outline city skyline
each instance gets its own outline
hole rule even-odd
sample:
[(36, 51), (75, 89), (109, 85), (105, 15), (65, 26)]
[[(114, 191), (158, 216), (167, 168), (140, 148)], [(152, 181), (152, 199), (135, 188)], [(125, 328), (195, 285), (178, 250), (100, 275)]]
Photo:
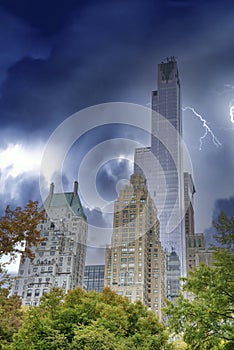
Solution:
[[(157, 65), (167, 56), (176, 55), (181, 79), (184, 139), (190, 154), (194, 170), (193, 179), (196, 189), (194, 200), (195, 220), (195, 231), (199, 233), (205, 232), (210, 240), (212, 220), (222, 209), (231, 215), (234, 204), (234, 170), (233, 159), (234, 127), (230, 110), (234, 96), (233, 42), (232, 38), (234, 7), (232, 1), (217, 2), (185, 1), (187, 2), (167, 1), (126, 2), (102, 1), (98, 4), (94, 0), (84, 4), (62, 1), (60, 7), (55, 5), (53, 1), (48, 5), (45, 1), (32, 5), (28, 2), (2, 1), (0, 5), (2, 52), (0, 59), (0, 104), (1, 122), (0, 167), (1, 171), (0, 188), (1, 214), (8, 203), (12, 206), (24, 206), (29, 199), (41, 201), (38, 181), (43, 150), (49, 138), (60, 123), (74, 113), (90, 106), (108, 102), (124, 102), (150, 106), (151, 91), (157, 89)], [(129, 129), (118, 130), (114, 127), (99, 128), (100, 134), (90, 133), (75, 144), (64, 163), (64, 191), (68, 190), (77, 178), (78, 169), (83, 157), (98, 144), (110, 138), (128, 137)], [(97, 188), (100, 195), (113, 201), (117, 195), (115, 185), (121, 181), (128, 180), (133, 169), (128, 154), (122, 153), (116, 161), (111, 161), (101, 167), (97, 175)], [(90, 206), (85, 209), (91, 223), (95, 221), (102, 227), (109, 219)], [(220, 143), (214, 142), (210, 133), (203, 137), (208, 127)], [(96, 250), (91, 251), (94, 257), (99, 255)], [(206, 120), (207, 128), (199, 115)]]

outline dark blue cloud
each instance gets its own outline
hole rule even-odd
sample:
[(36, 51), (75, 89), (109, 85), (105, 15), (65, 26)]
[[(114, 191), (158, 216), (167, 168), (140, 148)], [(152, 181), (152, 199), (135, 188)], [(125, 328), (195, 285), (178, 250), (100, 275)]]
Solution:
[[(225, 214), (229, 219), (234, 216), (234, 196), (233, 196), (229, 198), (225, 198), (216, 200), (214, 207), (213, 214), (213, 218), (212, 216), (213, 222), (218, 222), (218, 219), (221, 213), (222, 212), (226, 213)], [(218, 234), (213, 226), (205, 230), (205, 235), (208, 246), (209, 245), (215, 244), (216, 242), (213, 235)]]
[(15, 0), (1, 0), (1, 6), (8, 11), (18, 17), (23, 19), (33, 27), (39, 28), (44, 35), (51, 35), (55, 33), (62, 28), (66, 24), (67, 18), (71, 12), (77, 9), (81, 10), (83, 6), (91, 3), (93, 1), (75, 0), (60, 0), (59, 2), (51, 0), (49, 1), (43, 0), (37, 1), (23, 0), (19, 1)]
[[(0, 193), (0, 204), (1, 202), (0, 211), (0, 215), (3, 215), (5, 209), (7, 205), (10, 205), (12, 209), (13, 209), (19, 206), (23, 207), (27, 204), (29, 200), (37, 201), (40, 203), (41, 198), (40, 197), (39, 185), (38, 176), (34, 175), (29, 175), (25, 176), (25, 174), (21, 174), (15, 177), (10, 176), (6, 179), (4, 193)], [(2, 175), (0, 172), (0, 176)]]
[[(102, 198), (103, 198), (108, 201), (114, 200), (117, 199), (118, 194), (117, 189), (116, 187), (119, 181), (124, 179), (129, 180), (131, 174), (130, 172), (131, 166), (128, 161), (123, 159), (124, 160), (112, 160), (102, 166), (97, 174), (97, 189)], [(131, 171), (133, 172), (133, 168)]]
[[(57, 42), (51, 45), (52, 51), (48, 58), (43, 60), (30, 57), (22, 59), (8, 70), (7, 78), (2, 88), (1, 110), (2, 118), (14, 123), (18, 119), (18, 125), (24, 120), (36, 120), (31, 124), (38, 128), (38, 120), (62, 119), (71, 113), (85, 106), (106, 101), (112, 98), (118, 99), (122, 96), (116, 93), (119, 89), (123, 90), (127, 80), (134, 78), (136, 65), (145, 60), (145, 51), (149, 46), (156, 26), (151, 12), (152, 2), (146, 6), (139, 2), (123, 4), (106, 3), (104, 8), (98, 4), (90, 3), (83, 9), (81, 19), (79, 15), (80, 9), (73, 13), (69, 22), (62, 20), (74, 9), (68, 1), (65, 11), (63, 2), (53, 10), (61, 20), (61, 30), (57, 35)], [(37, 19), (42, 18), (41, 26), (49, 24), (53, 28), (53, 21), (56, 16), (51, 16), (50, 5), (43, 3), (27, 6), (25, 1), (18, 6), (16, 1), (12, 1), (8, 8), (20, 17), (28, 19), (31, 25), (37, 24)], [(159, 20), (157, 24), (158, 30), (162, 25), (163, 17), (160, 21), (160, 14), (165, 15), (159, 7), (154, 18)], [(162, 38), (158, 37), (158, 41), (162, 42)], [(51, 7), (56, 6), (53, 1)], [(34, 12), (36, 17), (34, 22)]]
[[(190, 61), (182, 64), (182, 68), (188, 77), (189, 85), (192, 90), (192, 81), (197, 94), (196, 77), (204, 76), (203, 85), (215, 79), (213, 72), (222, 59), (225, 59), (224, 68), (226, 72), (232, 64), (230, 45), (222, 54), (217, 48), (217, 54), (213, 53), (212, 59), (202, 56), (203, 47), (202, 36), (208, 26), (206, 17), (203, 13), (199, 13), (200, 5), (195, 6), (194, 1), (187, 2), (190, 6), (177, 11), (172, 5), (181, 3), (175, 2), (160, 2), (148, 1), (144, 3), (140, 1), (114, 2), (101, 1), (99, 5), (92, 1), (85, 4), (81, 2), (62, 2), (58, 7), (53, 0), (48, 4), (43, 1), (34, 5), (24, 0), (20, 7), (16, 1), (3, 2), (4, 8), (23, 19), (30, 25), (49, 32), (53, 29), (57, 33), (51, 43), (51, 49), (48, 57), (36, 58), (34, 56), (22, 58), (8, 69), (6, 79), (1, 89), (0, 110), (3, 127), (9, 125), (18, 129), (46, 135), (54, 129), (57, 124), (71, 114), (83, 108), (94, 104), (112, 101), (128, 101), (146, 104), (150, 98), (150, 90), (146, 91), (145, 86), (151, 86), (156, 65), (165, 55), (180, 54), (183, 58), (183, 51), (190, 50)], [(194, 64), (193, 57), (198, 51), (201, 55)], [(209, 9), (206, 3), (203, 7), (205, 13)], [(218, 23), (214, 15), (213, 23)], [(55, 16), (51, 16), (51, 12), (55, 12)], [(193, 11), (188, 9), (193, 5)], [(213, 5), (213, 12), (217, 15)], [(216, 43), (218, 48), (222, 44)], [(26, 49), (25, 54), (30, 55)]]

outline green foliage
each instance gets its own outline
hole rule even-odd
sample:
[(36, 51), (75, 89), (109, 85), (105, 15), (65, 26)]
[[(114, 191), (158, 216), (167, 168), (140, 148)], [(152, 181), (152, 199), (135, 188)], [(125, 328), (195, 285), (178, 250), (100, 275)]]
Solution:
[(93, 323), (87, 326), (81, 325), (77, 327), (74, 333), (75, 334), (69, 349), (76, 350), (80, 349), (91, 350), (124, 350), (121, 344), (117, 344), (115, 335), (108, 330), (108, 329), (93, 322)]
[(7, 288), (0, 288), (0, 348), (1, 350), (1, 345), (6, 344), (12, 340), (12, 337), (15, 332), (17, 332), (21, 324), (22, 313), (21, 304), (19, 297), (15, 296), (8, 296), (9, 292)]
[(233, 252), (234, 242), (234, 218), (229, 219), (222, 213), (217, 224), (215, 226), (218, 232), (216, 238), (218, 242), (224, 245), (222, 248), (214, 248), (214, 267), (203, 265), (198, 269), (191, 271), (188, 278), (184, 279), (183, 292), (180, 294), (175, 303), (168, 303), (166, 310), (167, 315), (169, 315), (169, 324), (171, 329), (178, 334), (183, 334), (184, 339), (187, 344), (187, 349), (195, 350), (218, 349), (225, 349), (232, 348), (234, 344), (234, 260), (234, 256)]
[(19, 350), (23, 349), (32, 350), (47, 350), (67, 349), (68, 343), (64, 335), (54, 328), (53, 323), (46, 311), (42, 313), (40, 309), (35, 307), (33, 308), (29, 308), (24, 317), (23, 321), (23, 325), (18, 333), (15, 334), (13, 338), (13, 343), (9, 346), (2, 349), (15, 349)]
[(91, 292), (87, 293), (77, 287), (76, 289), (69, 291), (67, 295), (63, 294), (60, 289), (52, 289), (50, 293), (43, 296), (40, 305), (36, 307), (30, 307), (26, 312), (24, 317), (22, 326), (18, 332), (14, 335), (12, 344), (6, 349), (17, 350), (61, 349), (110, 350), (135, 350), (140, 349), (148, 350), (169, 349), (167, 342), (167, 334), (163, 325), (159, 324), (156, 314), (147, 310), (145, 306), (139, 302), (131, 304), (128, 299), (119, 296), (109, 289), (105, 288), (102, 293)]

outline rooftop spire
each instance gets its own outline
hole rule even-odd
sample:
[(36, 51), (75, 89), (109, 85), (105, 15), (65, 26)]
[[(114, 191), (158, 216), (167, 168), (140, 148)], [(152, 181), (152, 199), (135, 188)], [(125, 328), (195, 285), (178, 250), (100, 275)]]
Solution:
[(74, 183), (74, 194), (77, 194), (78, 192), (78, 183), (76, 180)]

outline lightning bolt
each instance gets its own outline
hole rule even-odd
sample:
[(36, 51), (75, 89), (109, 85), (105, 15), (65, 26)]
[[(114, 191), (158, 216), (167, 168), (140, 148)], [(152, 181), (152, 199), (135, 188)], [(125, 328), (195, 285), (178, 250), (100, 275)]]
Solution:
[(232, 104), (230, 107), (230, 115), (231, 119), (230, 119), (233, 124), (234, 122), (234, 107)]
[[(200, 120), (202, 123), (205, 130), (203, 136), (200, 137), (200, 145), (199, 150), (203, 149), (202, 148), (203, 140), (208, 134), (209, 133), (211, 135), (213, 142), (216, 147), (222, 146), (221, 142), (219, 141), (210, 128), (207, 124), (207, 122), (200, 114), (196, 112), (194, 108), (189, 106), (185, 106), (187, 107), (182, 107), (182, 110), (185, 111), (189, 110), (193, 112), (195, 116), (197, 116)], [(233, 109), (233, 114), (234, 112), (234, 107)]]

